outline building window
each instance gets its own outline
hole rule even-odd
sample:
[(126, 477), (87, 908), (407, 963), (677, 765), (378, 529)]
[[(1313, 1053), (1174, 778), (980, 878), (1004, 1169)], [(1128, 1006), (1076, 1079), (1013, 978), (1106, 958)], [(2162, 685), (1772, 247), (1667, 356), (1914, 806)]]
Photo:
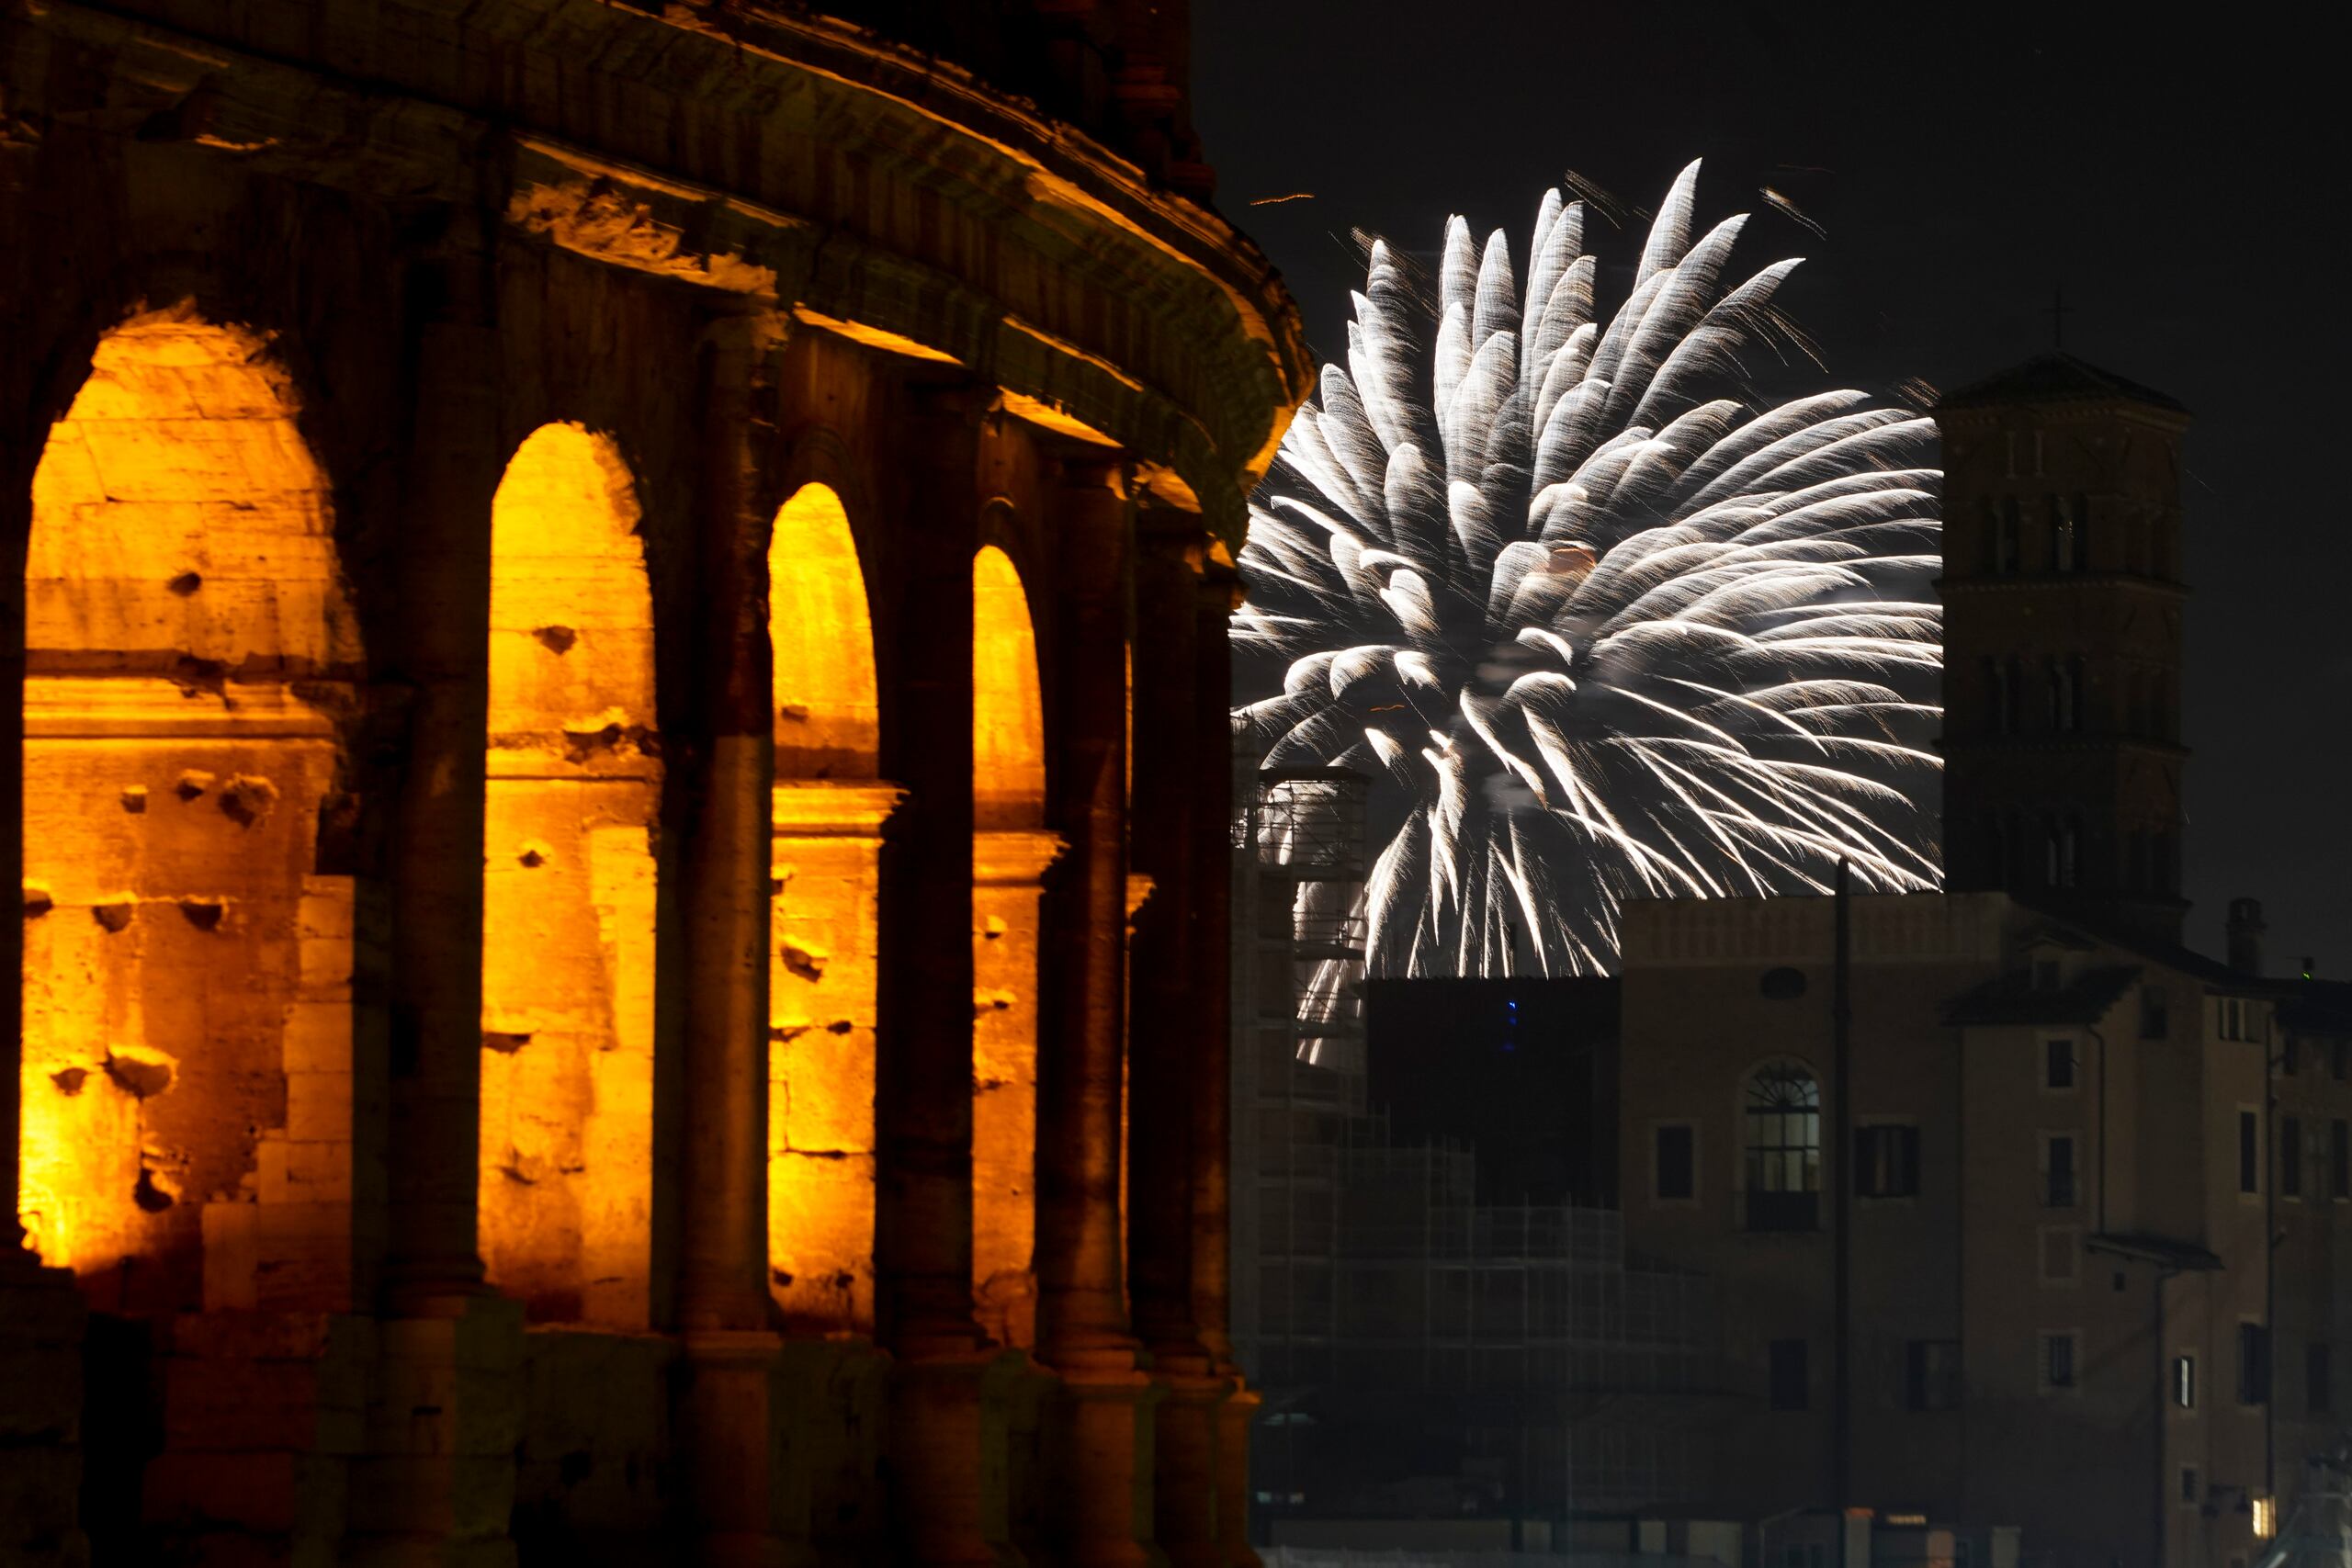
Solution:
[(2169, 1032), (2167, 995), (2160, 986), (2144, 986), (2141, 991), (2140, 1036), (2143, 1039), (2165, 1039)]
[(2261, 1019), (2258, 1008), (2245, 998), (2231, 997), (2218, 998), (2221, 1039), (2240, 1042), (2258, 1042), (2261, 1038)]
[(2077, 1387), (2077, 1358), (2079, 1337), (2075, 1331), (2044, 1332), (2040, 1336), (2039, 1368), (2041, 1389), (2045, 1393), (2071, 1391)]
[(1808, 1343), (1802, 1339), (1779, 1339), (1770, 1342), (1769, 1349), (1770, 1405), (1774, 1411), (1804, 1411), (1809, 1406)]
[(2018, 566), (2018, 551), (2021, 528), (2021, 511), (2019, 502), (2013, 496), (2002, 501), (1996, 552), (1996, 570), (2005, 573), (2015, 572)]
[(2040, 1280), (2044, 1284), (2072, 1285), (2078, 1280), (2078, 1231), (2074, 1226), (2042, 1227), (2038, 1234), (2040, 1256)]
[(2185, 1410), (2196, 1409), (2198, 1393), (2196, 1360), (2193, 1355), (2182, 1354), (2173, 1357), (2171, 1364), (2171, 1399), (2175, 1407)]
[(1745, 1117), (1746, 1227), (1752, 1231), (1806, 1231), (1817, 1227), (1820, 1166), (1820, 1094), (1817, 1080), (1801, 1066), (1780, 1065), (1760, 1069), (1748, 1082)]
[(2078, 1190), (2075, 1140), (2072, 1134), (2044, 1134), (2042, 1147), (2043, 1203), (2049, 1208), (2073, 1208), (2078, 1201)]
[(2255, 1194), (2260, 1192), (2261, 1141), (2258, 1113), (2252, 1109), (2241, 1109), (2238, 1115), (2238, 1187), (2241, 1194)]
[(1918, 1129), (1915, 1124), (1870, 1124), (1854, 1130), (1855, 1191), (1858, 1197), (1877, 1199), (1917, 1196), (1919, 1181), (1918, 1160)]
[(2076, 1087), (2075, 1043), (2071, 1038), (2051, 1038), (2044, 1041), (2044, 1088), (2052, 1090), (2072, 1090)]
[(1907, 1346), (1907, 1406), (1914, 1411), (1956, 1410), (1961, 1404), (1960, 1344), (1955, 1340), (1913, 1340)]
[(2329, 1157), (2331, 1198), (2337, 1201), (2352, 1200), (2352, 1124), (2341, 1118), (2331, 1122)]
[(1695, 1196), (1695, 1129), (1688, 1124), (1668, 1124), (1655, 1128), (1654, 1197), (1660, 1202), (1690, 1201)]
[(2063, 499), (2052, 496), (2050, 502), (2052, 521), (2052, 562), (2053, 571), (2069, 572), (2076, 570), (2077, 530), (2075, 521)]
[(2271, 1379), (2270, 1337), (2267, 1326), (2257, 1323), (2241, 1323), (2239, 1326), (2237, 1398), (2240, 1404), (2252, 1406), (2267, 1404), (2269, 1398)]
[(2302, 1170), (2303, 1150), (2301, 1121), (2298, 1117), (2289, 1116), (2281, 1119), (2279, 1129), (2280, 1165), (2278, 1191), (2281, 1197), (2300, 1201), (2302, 1191)]
[(1999, 660), (1988, 657), (1984, 662), (1996, 733), (2004, 736), (2016, 733), (2018, 728), (2015, 687), (2007, 666)]
[(2283, 1076), (2293, 1077), (2298, 1073), (2300, 1054), (2298, 1038), (2290, 1034), (2283, 1039), (2279, 1055), (2280, 1070)]
[(2178, 1501), (2182, 1506), (2194, 1506), (2200, 1501), (2201, 1490), (2199, 1472), (2196, 1466), (2182, 1466), (2179, 1472)]
[(2333, 1412), (2332, 1360), (2329, 1345), (2311, 1344), (2306, 1347), (2306, 1404), (2308, 1412), (2315, 1416)]

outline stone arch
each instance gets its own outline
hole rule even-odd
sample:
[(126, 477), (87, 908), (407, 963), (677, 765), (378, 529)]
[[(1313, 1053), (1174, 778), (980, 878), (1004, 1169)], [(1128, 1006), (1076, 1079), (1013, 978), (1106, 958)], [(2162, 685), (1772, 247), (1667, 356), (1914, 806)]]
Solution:
[(1022, 574), (1002, 547), (988, 543), (976, 553), (973, 565), (974, 1037), (973, 1173), (974, 1292), (981, 1324), (999, 1343), (1024, 1347), (1035, 1344), (1035, 1254), (1040, 877), (1064, 846), (1045, 829), (1046, 737), (1033, 615)]
[(846, 509), (838, 491), (823, 482), (801, 484), (776, 516), (769, 551), (771, 630), (775, 654), (776, 775), (779, 779), (865, 778), (874, 776), (878, 750), (878, 694), (872, 625), (864, 572)]
[(187, 304), (134, 315), (97, 339), (86, 378), (51, 431), (31, 483), (32, 520), (26, 558), (24, 1114), (20, 1210), (46, 1257), (78, 1270), (96, 1304), (119, 1311), (347, 1307), (361, 1286), (352, 1276), (354, 882), (322, 873), (318, 853), (344, 814), (342, 722), (352, 710), (359, 637), (334, 546), (331, 486), (296, 426), (300, 396), (265, 334), (213, 321)]
[(573, 423), (548, 423), (531, 433), (512, 456), (492, 502), (486, 776), (480, 1213), (481, 1249), (492, 1280), (524, 1300), (530, 1319), (640, 1329), (650, 1325), (656, 865), (652, 839), (662, 775), (654, 693), (653, 616), (633, 480), (611, 441)]
[(775, 725), (775, 785), (773, 791), (769, 1201), (770, 1289), (786, 1322), (801, 1331), (871, 1333), (874, 1305), (876, 1010), (880, 849), (882, 828), (899, 799), (896, 787), (876, 779), (880, 702), (864, 568), (842, 495), (830, 484), (813, 479), (796, 489), (775, 517), (768, 558)]
[(980, 829), (1034, 828), (1043, 822), (1046, 780), (1044, 718), (1034, 625), (1023, 576), (1004, 550), (992, 543), (980, 548), (974, 559), (973, 756), (975, 823)]

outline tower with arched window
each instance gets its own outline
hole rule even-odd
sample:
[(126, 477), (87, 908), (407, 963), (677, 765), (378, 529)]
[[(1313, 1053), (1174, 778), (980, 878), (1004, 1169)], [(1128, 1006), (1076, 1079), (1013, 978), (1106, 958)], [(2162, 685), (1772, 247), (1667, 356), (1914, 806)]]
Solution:
[[(2182, 767), (2177, 711), (2184, 586), (2178, 575), (2180, 445), (2188, 415), (2175, 400), (2055, 351), (1948, 396), (1936, 408), (1946, 469), (1945, 634), (1945, 807), (1948, 886), (1956, 890), (2003, 889), (2115, 921), (2143, 935), (2176, 939), (2187, 907), (2178, 888)], [(2040, 838), (2022, 843), (2002, 822)]]

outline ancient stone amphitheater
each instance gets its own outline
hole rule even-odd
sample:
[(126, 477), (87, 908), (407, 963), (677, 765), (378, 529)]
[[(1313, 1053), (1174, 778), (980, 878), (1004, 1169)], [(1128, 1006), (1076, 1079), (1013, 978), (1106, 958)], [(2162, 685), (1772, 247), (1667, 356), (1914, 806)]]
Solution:
[(1184, 6), (1135, 0), (784, 6), (562, 0), (4, 0), (0, 14), (1, 651), (12, 674), (0, 840), (24, 884), (20, 1002), (0, 1111), (23, 1235), (0, 1225), (0, 1563), (1244, 1563), (1242, 1474), (1251, 1404), (1225, 1340), (1227, 622), (1243, 504), (1308, 380), (1297, 320), (1263, 259), (1215, 214), (1187, 113)]

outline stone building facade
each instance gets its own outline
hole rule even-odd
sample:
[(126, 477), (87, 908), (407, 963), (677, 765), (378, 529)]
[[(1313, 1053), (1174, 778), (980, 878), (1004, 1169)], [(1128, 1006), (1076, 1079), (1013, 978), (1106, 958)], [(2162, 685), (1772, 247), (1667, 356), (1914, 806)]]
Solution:
[(334, 0), (327, 4), (38, 0), (0, 17), (0, 533), (14, 552), (0, 645), (19, 689), (0, 813), (26, 902), (1, 1136), (24, 1234), (0, 1251), (0, 1559), (65, 1562), (1238, 1562), (1250, 1404), (1225, 1340), (1227, 623), (1243, 505), (1308, 377), (1296, 316), (1263, 260), (1215, 215), (1183, 109), (1182, 6), (1112, 1), (939, 7), (903, 48), (897, 17), (571, 0)]

